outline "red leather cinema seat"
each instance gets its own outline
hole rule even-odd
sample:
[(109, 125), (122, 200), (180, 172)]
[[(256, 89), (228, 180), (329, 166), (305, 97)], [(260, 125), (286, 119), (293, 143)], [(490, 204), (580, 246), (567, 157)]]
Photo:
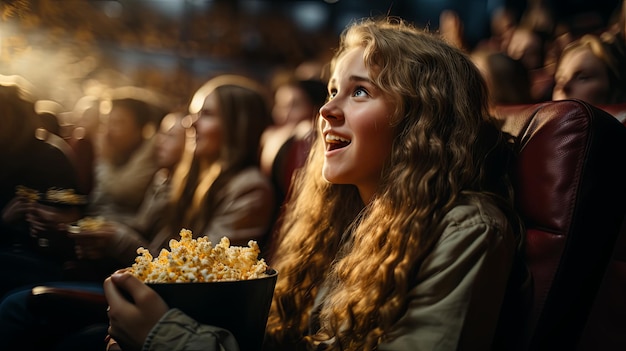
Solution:
[(524, 344), (519, 349), (528, 350), (575, 350), (611, 258), (626, 209), (626, 127), (605, 111), (577, 100), (566, 100), (532, 105), (500, 107), (495, 115), (503, 122), (502, 129), (519, 138), (519, 153), (515, 177), (518, 208), (527, 228), (526, 249), (527, 262), (533, 276), (534, 298)]
[(620, 104), (603, 105), (598, 107), (612, 115), (616, 118), (623, 124), (626, 124), (626, 103), (618, 103)]

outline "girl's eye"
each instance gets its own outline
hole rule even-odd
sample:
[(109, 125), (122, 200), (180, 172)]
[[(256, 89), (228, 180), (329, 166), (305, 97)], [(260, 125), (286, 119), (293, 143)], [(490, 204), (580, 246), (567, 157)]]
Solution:
[(357, 97), (361, 97), (368, 96), (368, 91), (361, 87), (357, 87), (354, 92), (353, 95), (353, 96)]
[(337, 92), (336, 90), (330, 90), (327, 97), (327, 100), (331, 100), (332, 99), (336, 96)]

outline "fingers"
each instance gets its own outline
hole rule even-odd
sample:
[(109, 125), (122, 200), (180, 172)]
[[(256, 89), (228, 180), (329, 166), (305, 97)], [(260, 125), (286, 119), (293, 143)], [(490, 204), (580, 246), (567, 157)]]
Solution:
[(2, 217), (3, 221), (9, 223), (17, 221), (24, 218), (28, 212), (30, 208), (29, 203), (21, 199), (16, 197), (8, 203), (5, 207), (2, 212)]
[(109, 293), (112, 299), (109, 303), (112, 311), (115, 311), (118, 307), (126, 308), (131, 307), (127, 304), (137, 305), (150, 304), (154, 294), (158, 297), (154, 291), (129, 272), (117, 271), (104, 281), (104, 286), (105, 296), (109, 299)]
[[(105, 297), (109, 305), (107, 309), (107, 313), (109, 320), (108, 334), (113, 335), (118, 335), (118, 329), (124, 330), (124, 311), (129, 311), (135, 308), (133, 304), (128, 301), (118, 289), (110, 277), (104, 280), (103, 286)], [(122, 323), (121, 327), (117, 326)]]
[(38, 204), (33, 204), (30, 212), (33, 216), (38, 218), (39, 221), (47, 223), (54, 223), (55, 229), (59, 223), (68, 223), (73, 222), (79, 219), (81, 215), (79, 208), (64, 208), (52, 207), (44, 205)]
[(35, 206), (26, 213), (26, 219), (29, 223), (32, 229), (36, 231), (55, 230), (59, 230), (59, 224), (61, 223), (58, 219), (56, 213), (40, 208), (42, 207)]
[[(169, 308), (163, 299), (155, 291), (129, 272), (116, 273), (110, 275), (110, 282), (118, 288), (118, 291), (122, 291), (127, 294), (127, 299), (131, 300), (136, 308), (144, 314), (144, 316), (151, 315), (155, 317), (155, 323)], [(111, 304), (111, 311), (115, 307)]]
[[(129, 273), (115, 273), (105, 280), (103, 285), (105, 294), (110, 308), (107, 313), (109, 317), (109, 326), (108, 330), (109, 334), (119, 342), (123, 350), (131, 349), (135, 349), (139, 350), (149, 332), (157, 322), (162, 315), (167, 311), (167, 306), (164, 307), (153, 301), (149, 298), (151, 294), (158, 299), (161, 299), (155, 292)], [(124, 293), (130, 294), (131, 303), (124, 295)], [(143, 300), (137, 301), (137, 297), (142, 298), (143, 295)]]
[(141, 300), (141, 297), (152, 292), (152, 290), (137, 278), (128, 272), (119, 272), (119, 271), (112, 274), (110, 278), (115, 285), (120, 289), (129, 293), (132, 298), (136, 302)]
[(114, 311), (119, 310), (127, 309), (131, 307), (132, 303), (127, 300), (120, 290), (116, 285), (112, 279), (112, 277), (108, 277), (103, 284), (104, 293), (110, 308), (109, 314), (109, 318), (111, 318)]

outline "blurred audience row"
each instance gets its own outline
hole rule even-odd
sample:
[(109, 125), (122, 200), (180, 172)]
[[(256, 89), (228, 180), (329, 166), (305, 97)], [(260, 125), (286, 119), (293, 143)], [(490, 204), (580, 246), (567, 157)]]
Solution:
[(483, 73), (490, 88), (492, 103), (496, 105), (519, 104), (576, 98), (597, 105), (626, 103), (626, 62), (625, 15), (626, 7), (623, 1), (615, 10), (615, 14), (608, 23), (598, 23), (588, 28), (575, 22), (558, 22), (543, 1), (529, 3), (528, 9), (519, 17), (506, 9), (496, 11), (492, 19), (492, 36), (471, 48), (464, 46), (463, 23), (454, 11), (444, 11), (440, 16), (440, 33), (452, 43), (468, 52)]
[[(181, 108), (172, 99), (145, 87), (120, 87), (101, 90), (99, 95), (84, 94), (70, 111), (56, 101), (39, 99), (31, 94), (37, 88), (20, 76), (0, 76), (0, 117), (4, 122), (0, 132), (0, 211), (0, 263), (10, 268), (0, 278), (0, 296), (18, 286), (57, 280), (89, 280), (99, 282), (114, 270), (131, 265), (139, 246), (147, 247), (155, 257), (182, 228), (191, 229), (196, 236), (207, 235), (215, 244), (224, 235), (235, 245), (246, 245), (249, 240), (257, 240), (266, 251), (270, 249), (272, 228), (280, 218), (281, 206), (288, 196), (292, 174), (305, 162), (316, 115), (327, 97), (324, 66), (311, 63), (276, 72), (268, 82), (257, 81), (248, 76), (220, 74), (202, 84)], [(440, 34), (468, 53), (483, 74), (490, 92), (492, 107), (574, 98), (600, 106), (626, 103), (626, 31), (625, 22), (626, 4), (622, 2), (615, 20), (592, 32), (568, 31), (540, 7), (532, 7), (518, 21), (507, 11), (497, 12), (493, 19), (493, 36), (473, 48), (464, 46), (463, 24), (455, 12), (447, 11), (441, 14)]]
[[(1, 276), (0, 296), (15, 288), (51, 281), (93, 281), (97, 283), (117, 269), (130, 266), (137, 255), (137, 248), (146, 247), (155, 258), (183, 228), (192, 230), (195, 236), (207, 236), (216, 245), (224, 235), (234, 245), (247, 245), (249, 240), (255, 240), (265, 249), (269, 248), (271, 232), (287, 193), (291, 175), (304, 161), (308, 147), (306, 141), (313, 125), (313, 118), (326, 98), (326, 85), (320, 78), (319, 66), (314, 74), (291, 71), (277, 74), (274, 81), (267, 85), (245, 76), (224, 74), (213, 77), (200, 87), (183, 108), (169, 107), (166, 98), (144, 88), (128, 87), (112, 89), (99, 96), (83, 96), (72, 111), (63, 111), (55, 101), (37, 101), (29, 93), (30, 83), (18, 76), (0, 76), (0, 112), (5, 126), (0, 133), (0, 161), (3, 166), (0, 176), (0, 262), (12, 268)], [(283, 146), (290, 142), (302, 142), (302, 151), (295, 155)]]

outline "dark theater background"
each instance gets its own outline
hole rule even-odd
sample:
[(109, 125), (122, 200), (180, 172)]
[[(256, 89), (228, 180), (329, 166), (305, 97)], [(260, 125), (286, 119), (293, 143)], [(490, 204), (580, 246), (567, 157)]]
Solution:
[(22, 75), (36, 86), (38, 97), (57, 101), (70, 108), (80, 96), (103, 87), (133, 85), (150, 87), (170, 96), (182, 104), (199, 85), (215, 74), (226, 71), (241, 71), (266, 80), (276, 69), (293, 67), (305, 61), (326, 61), (335, 46), (338, 34), (350, 20), (371, 15), (389, 15), (400, 16), (430, 30), (439, 30), (439, 14), (445, 10), (454, 10), (463, 22), (465, 41), (469, 48), (490, 35), (490, 19), (496, 11), (506, 6), (519, 18), (531, 4), (543, 4), (552, 11), (555, 21), (575, 20), (589, 27), (608, 21), (618, 4), (619, 0), (564, 0), (542, 1), (500, 0), (323, 0), (298, 1), (276, 0), (0, 0), (0, 75)]

